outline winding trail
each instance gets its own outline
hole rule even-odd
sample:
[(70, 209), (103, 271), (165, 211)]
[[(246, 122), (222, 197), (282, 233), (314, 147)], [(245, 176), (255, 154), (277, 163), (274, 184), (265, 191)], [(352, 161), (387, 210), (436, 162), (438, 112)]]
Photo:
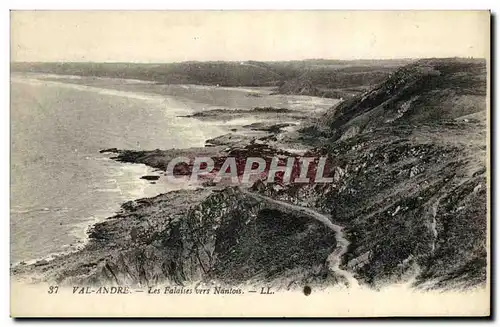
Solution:
[(359, 287), (359, 283), (351, 272), (340, 268), (341, 258), (347, 251), (350, 242), (345, 237), (343, 231), (344, 227), (333, 223), (328, 216), (309, 208), (303, 207), (279, 200), (274, 199), (267, 196), (252, 192), (246, 189), (240, 188), (241, 192), (260, 201), (265, 201), (292, 211), (295, 211), (299, 213), (310, 217), (319, 221), (335, 232), (335, 236), (337, 245), (334, 251), (328, 256), (327, 260), (330, 270), (346, 279), (348, 287)]

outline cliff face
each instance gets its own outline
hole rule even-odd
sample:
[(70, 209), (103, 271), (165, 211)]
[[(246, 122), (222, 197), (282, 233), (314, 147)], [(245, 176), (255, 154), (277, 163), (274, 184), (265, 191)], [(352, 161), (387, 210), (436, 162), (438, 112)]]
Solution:
[(333, 167), (328, 174), (335, 179), (333, 184), (319, 185), (293, 185), (277, 191), (269, 187), (261, 191), (273, 197), (329, 212), (335, 221), (347, 228), (347, 238), (352, 242), (348, 252), (344, 257), (344, 266), (354, 271), (359, 279), (374, 287), (413, 275), (419, 284), (431, 287), (467, 287), (484, 283), (486, 278), (487, 201), (485, 128), (464, 123), (452, 127), (444, 128), (400, 129), (380, 130), (335, 142), (326, 150)]
[(482, 60), (456, 59), (425, 59), (403, 67), (393, 73), (383, 82), (368, 92), (348, 100), (326, 113), (321, 120), (322, 128), (328, 136), (337, 139), (343, 137), (351, 137), (365, 130), (382, 126), (434, 124), (447, 120), (478, 113), (485, 115), (486, 101), (486, 62)]
[[(91, 240), (85, 250), (33, 267), (19, 267), (19, 272), (36, 272), (45, 274), (43, 279), (54, 280), (61, 284), (154, 285), (161, 283), (183, 284), (201, 281), (222, 283), (228, 285), (239, 285), (243, 283), (269, 283), (279, 287), (286, 287), (308, 283), (323, 283), (333, 278), (327, 267), (327, 258), (335, 248), (335, 234), (321, 223), (307, 217), (281, 211), (247, 196), (235, 188), (227, 188), (219, 192), (202, 191), (196, 196), (186, 193), (171, 193), (154, 198), (127, 203), (120, 214), (95, 226), (90, 234)], [(186, 206), (185, 200), (188, 195), (192, 206)]]

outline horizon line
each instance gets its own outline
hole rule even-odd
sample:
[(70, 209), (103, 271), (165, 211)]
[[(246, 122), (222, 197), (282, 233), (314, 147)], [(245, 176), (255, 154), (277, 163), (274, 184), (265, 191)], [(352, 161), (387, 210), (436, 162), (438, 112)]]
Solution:
[(153, 62), (143, 61), (66, 61), (10, 61), (11, 64), (22, 63), (81, 63), (79, 64), (87, 63), (110, 64), (170, 64), (193, 63), (193, 62), (200, 63), (216, 63), (261, 62), (290, 62), (313, 61), (339, 61), (343, 62), (366, 61), (406, 61), (426, 59), (487, 59), (487, 58), (468, 56), (446, 56), (442, 57), (431, 56), (427, 57), (415, 57), (393, 58), (364, 58), (346, 59), (324, 58), (291, 59), (285, 60), (256, 60), (252, 59), (240, 60), (194, 60)]

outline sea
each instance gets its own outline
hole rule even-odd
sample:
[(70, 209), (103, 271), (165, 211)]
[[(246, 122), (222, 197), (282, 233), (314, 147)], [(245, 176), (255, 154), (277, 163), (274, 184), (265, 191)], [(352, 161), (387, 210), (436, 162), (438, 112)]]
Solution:
[(90, 225), (114, 214), (124, 202), (143, 197), (154, 196), (177, 187), (161, 182), (154, 184), (139, 178), (153, 172), (146, 165), (118, 163), (99, 151), (106, 148), (134, 149), (141, 150), (184, 148), (204, 145), (205, 140), (225, 133), (223, 129), (213, 124), (207, 125), (195, 119), (176, 117), (190, 114), (195, 106), (188, 101), (150, 94), (120, 91), (75, 84), (50, 81), (21, 76), (11, 77), (11, 238), (11, 263), (27, 262), (74, 250), (84, 244), (86, 231)]

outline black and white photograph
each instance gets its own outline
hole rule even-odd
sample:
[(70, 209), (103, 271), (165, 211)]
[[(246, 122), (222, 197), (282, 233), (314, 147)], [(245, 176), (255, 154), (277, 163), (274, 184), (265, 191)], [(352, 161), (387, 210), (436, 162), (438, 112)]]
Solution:
[(14, 10), (10, 12), (11, 40), (10, 81), (10, 248), (11, 316), (16, 317), (106, 317), (314, 317), (488, 316), (490, 312), (490, 123), (490, 11), (229, 11), (56, 11)]

